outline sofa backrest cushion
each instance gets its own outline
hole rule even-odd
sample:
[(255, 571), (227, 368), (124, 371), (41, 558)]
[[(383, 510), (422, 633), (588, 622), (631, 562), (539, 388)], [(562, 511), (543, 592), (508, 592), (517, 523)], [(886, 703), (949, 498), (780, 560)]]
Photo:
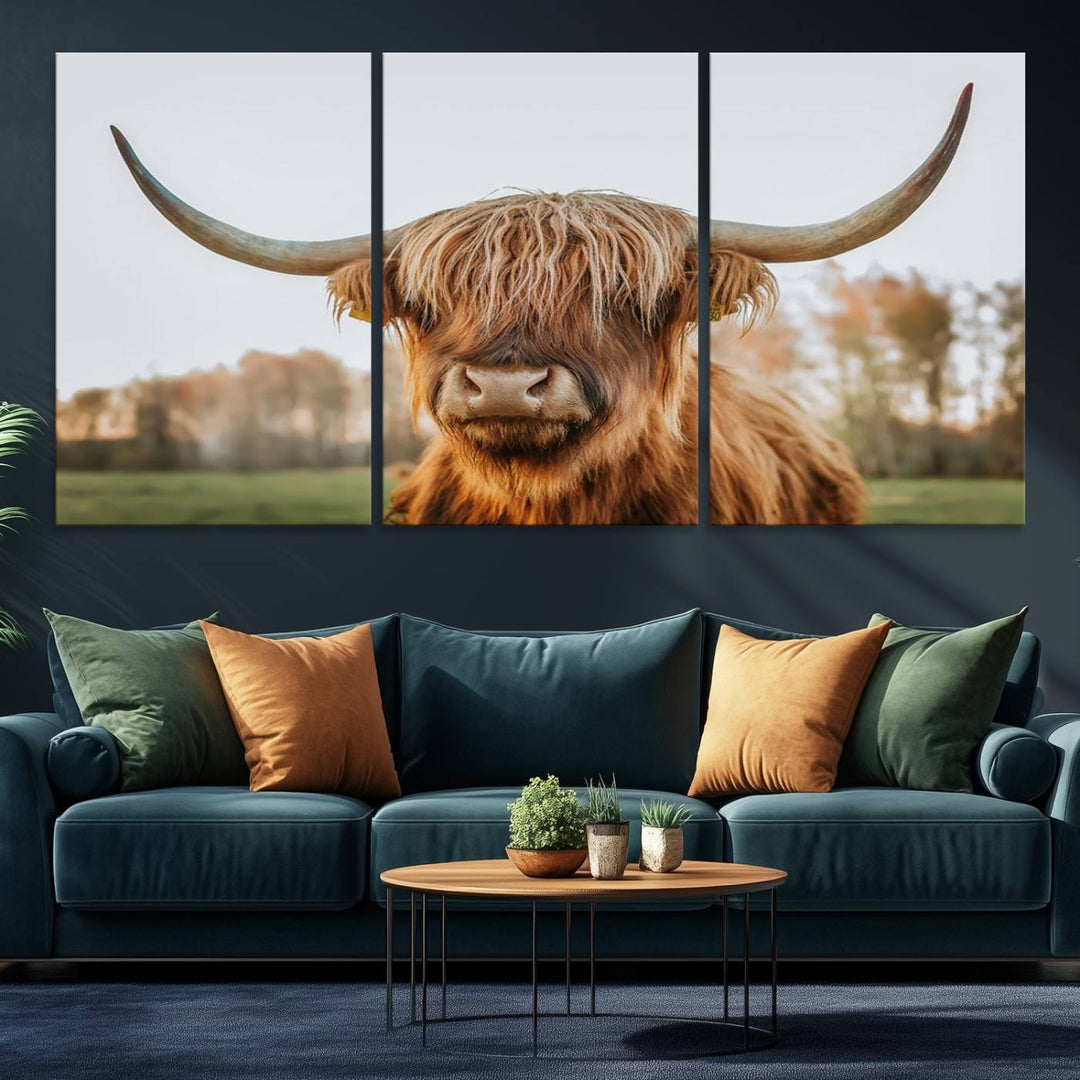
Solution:
[[(1031, 714), (1037, 691), (1041, 650), (1041, 643), (1035, 634), (1024, 631), (1020, 637), (994, 719), (994, 723), (1023, 725)], [(711, 682), (713, 657), (721, 625), (730, 625), (751, 636), (771, 640), (781, 640), (813, 636), (802, 632), (790, 631), (712, 613), (704, 613), (704, 656), (701, 707), (701, 721), (704, 725)], [(954, 630), (958, 628), (932, 627), (916, 627), (925, 630)]]
[(1032, 714), (1038, 684), (1041, 650), (1041, 642), (1035, 634), (1025, 631), (1021, 635), (1011, 665), (995, 717), (995, 723), (1018, 725), (1023, 725)]
[(699, 699), (702, 627), (698, 610), (624, 629), (542, 635), (467, 632), (405, 615), (401, 616), (402, 677), (401, 752), (396, 759), (404, 793), (454, 788), (523, 785), (533, 776), (555, 774), (567, 785), (581, 784), (585, 778), (614, 773), (620, 786), (685, 792), (692, 777), (700, 731)]
[[(66, 728), (83, 724), (82, 714), (75, 700), (71, 685), (63, 666), (51, 627), (48, 633), (46, 647), (50, 674), (53, 684), (53, 710), (63, 722)], [(180, 629), (184, 624), (170, 624), (166, 629)]]

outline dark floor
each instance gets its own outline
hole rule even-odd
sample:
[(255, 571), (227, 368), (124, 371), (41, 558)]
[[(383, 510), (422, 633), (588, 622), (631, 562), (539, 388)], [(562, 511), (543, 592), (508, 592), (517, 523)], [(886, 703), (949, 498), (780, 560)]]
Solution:
[[(398, 965), (394, 1031), (386, 1032), (382, 962), (146, 962), (16, 964), (0, 973), (0, 1080), (425, 1080), (439, 1076), (473, 1080), (750, 1080), (1076, 1080), (1080, 1064), (1080, 963), (923, 962), (781, 962), (779, 1002), (780, 1042), (741, 1054), (742, 1030), (702, 1023), (720, 1016), (716, 964), (609, 961), (598, 964), (598, 1016), (588, 1016), (587, 966), (574, 966), (573, 1017), (559, 1015), (565, 1007), (564, 967), (558, 960), (542, 964), (538, 1058), (531, 1056), (529, 965), (516, 962), (450, 965), (448, 1024), (429, 1024), (426, 1049), (418, 1025), (411, 1024), (407, 964)], [(751, 964), (751, 1016), (767, 1028), (770, 1002), (767, 964)], [(742, 971), (732, 964), (732, 1015), (741, 1019)], [(437, 985), (429, 998), (434, 1018), (442, 1001)]]

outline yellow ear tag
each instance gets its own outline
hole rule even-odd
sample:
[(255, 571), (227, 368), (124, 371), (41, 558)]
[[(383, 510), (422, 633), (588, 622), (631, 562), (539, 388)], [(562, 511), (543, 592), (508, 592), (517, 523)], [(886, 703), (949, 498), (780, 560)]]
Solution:
[(711, 306), (709, 314), (710, 321), (718, 321), (730, 313), (728, 310), (721, 306)]
[(353, 304), (348, 311), (349, 317), (367, 322), (371, 322), (371, 311)]

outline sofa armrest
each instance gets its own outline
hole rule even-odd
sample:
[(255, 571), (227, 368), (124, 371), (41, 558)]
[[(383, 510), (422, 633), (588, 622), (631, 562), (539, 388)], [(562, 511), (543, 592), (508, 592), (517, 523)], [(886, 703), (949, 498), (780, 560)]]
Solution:
[(0, 959), (45, 958), (51, 953), (54, 898), (51, 870), (52, 833), (57, 810), (45, 768), (46, 749), (50, 739), (66, 726), (53, 713), (28, 713), (0, 718)]
[(1053, 844), (1052, 867), (1053, 878), (1051, 908), (1051, 953), (1056, 956), (1080, 956), (1080, 713), (1058, 713), (1032, 717), (1025, 726), (1037, 733), (1056, 749), (1060, 761), (1058, 775), (1048, 795), (1045, 811), (1051, 822)]

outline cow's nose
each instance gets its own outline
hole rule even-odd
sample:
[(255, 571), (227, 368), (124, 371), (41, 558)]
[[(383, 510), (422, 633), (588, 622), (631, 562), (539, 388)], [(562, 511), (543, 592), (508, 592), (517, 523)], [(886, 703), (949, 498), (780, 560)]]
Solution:
[(522, 417), (535, 416), (543, 409), (546, 386), (550, 383), (551, 368), (523, 367), (487, 367), (465, 366), (462, 372), (463, 386), (469, 412), (476, 417)]

